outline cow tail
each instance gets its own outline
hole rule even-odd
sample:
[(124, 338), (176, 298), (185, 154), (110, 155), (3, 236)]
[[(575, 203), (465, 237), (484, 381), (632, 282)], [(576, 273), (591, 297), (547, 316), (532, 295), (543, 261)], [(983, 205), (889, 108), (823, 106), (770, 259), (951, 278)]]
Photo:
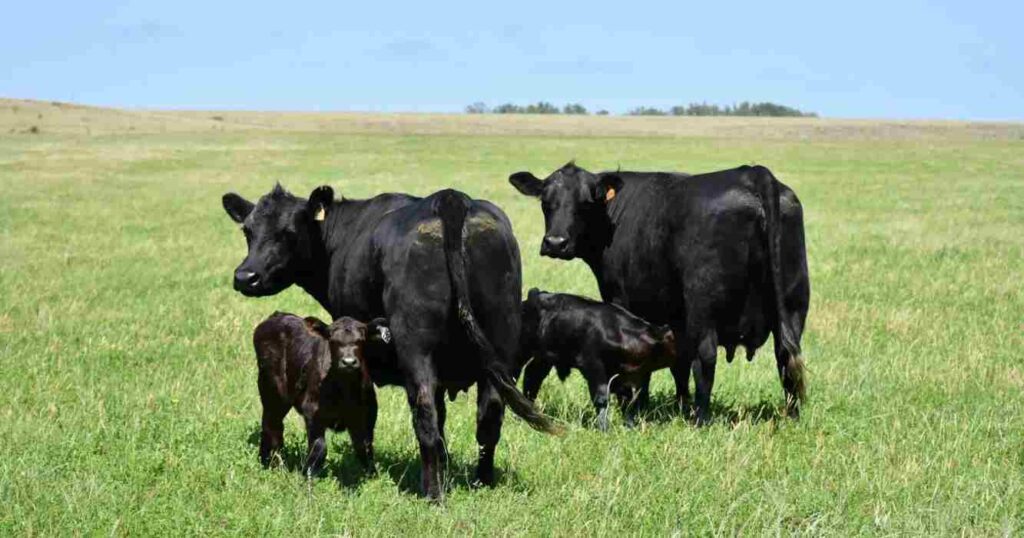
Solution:
[(438, 193), (433, 209), (440, 219), (442, 225), (443, 243), (452, 289), (455, 296), (458, 317), (472, 343), (479, 349), (483, 360), (483, 367), (489, 380), (497, 390), (505, 403), (532, 428), (547, 433), (558, 434), (561, 430), (550, 418), (536, 410), (532, 403), (520, 392), (501, 366), (496, 350), (482, 331), (472, 311), (465, 257), (462, 241), (463, 229), (469, 209), (470, 199), (465, 195), (449, 188)]
[(784, 368), (784, 374), (791, 383), (798, 400), (806, 399), (805, 374), (804, 362), (801, 356), (800, 344), (785, 304), (781, 257), (781, 214), (779, 198), (778, 182), (767, 168), (760, 166), (754, 166), (753, 171), (765, 212), (766, 232), (772, 283), (774, 292), (777, 322), (774, 334), (788, 354), (788, 361)]

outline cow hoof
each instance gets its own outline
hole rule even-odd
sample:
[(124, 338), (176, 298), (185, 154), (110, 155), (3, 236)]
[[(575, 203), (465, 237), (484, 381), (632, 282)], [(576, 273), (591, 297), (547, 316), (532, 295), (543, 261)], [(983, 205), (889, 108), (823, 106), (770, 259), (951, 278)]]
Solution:
[(471, 487), (478, 489), (486, 487), (494, 487), (495, 481), (493, 470), (489, 471), (484, 471), (478, 470), (475, 478), (471, 483)]
[(442, 492), (434, 492), (426, 494), (427, 501), (432, 505), (439, 506), (444, 504), (444, 496)]

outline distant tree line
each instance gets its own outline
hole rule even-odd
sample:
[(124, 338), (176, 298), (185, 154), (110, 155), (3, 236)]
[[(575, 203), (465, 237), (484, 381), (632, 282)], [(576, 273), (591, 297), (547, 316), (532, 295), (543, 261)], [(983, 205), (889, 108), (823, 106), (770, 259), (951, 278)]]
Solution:
[[(721, 106), (704, 102), (672, 107), (668, 109), (642, 106), (630, 110), (625, 114), (633, 116), (747, 116), (780, 117), (817, 117), (817, 113), (801, 111), (795, 108), (768, 102), (753, 103), (745, 101), (738, 104)], [(580, 103), (569, 103), (560, 108), (550, 102), (540, 101), (524, 106), (508, 103), (491, 108), (482, 102), (477, 102), (465, 107), (468, 114), (551, 114), (586, 115), (590, 112)], [(608, 110), (598, 110), (595, 115), (609, 115)]]
[(795, 108), (769, 102), (752, 103), (745, 101), (731, 106), (721, 106), (704, 102), (700, 103), (694, 103), (684, 106), (675, 106), (666, 110), (650, 107), (639, 107), (629, 111), (628, 115), (649, 116), (752, 116), (775, 117), (817, 117), (817, 113), (805, 112)]
[[(536, 103), (522, 106), (511, 103), (506, 103), (490, 108), (485, 103), (479, 102), (474, 103), (466, 107), (466, 112), (470, 114), (485, 114), (489, 113), (498, 114), (555, 114), (578, 115), (586, 115), (590, 113), (584, 106), (578, 103), (569, 103), (560, 108), (552, 103), (540, 101)], [(597, 115), (608, 115), (607, 111), (601, 110), (596, 112)]]

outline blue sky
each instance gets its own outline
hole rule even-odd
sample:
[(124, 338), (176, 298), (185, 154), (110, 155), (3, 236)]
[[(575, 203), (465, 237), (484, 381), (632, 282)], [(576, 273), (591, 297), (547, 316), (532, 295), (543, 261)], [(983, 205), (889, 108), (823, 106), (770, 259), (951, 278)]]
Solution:
[(640, 105), (664, 107), (696, 101), (728, 104), (743, 100), (769, 100), (836, 117), (990, 119), (1024, 119), (1024, 3), (888, 1), (834, 2), (553, 2), (282, 2), (271, 4), (183, 0), (172, 2), (9, 2), (0, 21), (0, 96), (55, 100), (128, 107), (317, 110), (461, 111), (470, 102), (577, 102), (618, 113)]

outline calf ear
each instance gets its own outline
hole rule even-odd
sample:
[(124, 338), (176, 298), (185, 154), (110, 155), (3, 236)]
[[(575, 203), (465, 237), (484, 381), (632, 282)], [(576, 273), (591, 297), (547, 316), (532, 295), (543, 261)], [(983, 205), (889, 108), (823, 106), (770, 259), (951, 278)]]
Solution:
[(521, 171), (513, 174), (509, 176), (509, 182), (521, 193), (528, 196), (538, 197), (541, 195), (543, 187), (543, 181), (537, 178), (531, 172)]
[(321, 336), (326, 339), (330, 339), (330, 331), (329, 326), (319, 319), (314, 317), (305, 317), (304, 321), (308, 329), (312, 332)]
[(376, 318), (368, 324), (367, 328), (368, 340), (375, 342), (386, 344), (391, 344), (392, 340), (392, 335), (386, 319), (382, 318)]
[(323, 221), (326, 217), (326, 212), (333, 202), (334, 197), (334, 193), (331, 187), (324, 185), (313, 190), (309, 197), (307, 204), (308, 211), (316, 221)]
[(659, 334), (659, 339), (667, 345), (674, 345), (675, 341), (674, 333), (668, 325), (661, 325), (656, 328), (656, 334)]
[(242, 223), (252, 211), (254, 205), (236, 193), (231, 192), (223, 195), (222, 200), (222, 204), (225, 210), (231, 219), (237, 223)]
[(534, 287), (528, 291), (528, 300), (532, 301), (536, 300), (539, 296), (541, 292), (538, 288)]
[(606, 203), (611, 202), (617, 195), (622, 186), (623, 182), (620, 176), (614, 173), (606, 173), (601, 176), (598, 190), (595, 194), (595, 201)]

